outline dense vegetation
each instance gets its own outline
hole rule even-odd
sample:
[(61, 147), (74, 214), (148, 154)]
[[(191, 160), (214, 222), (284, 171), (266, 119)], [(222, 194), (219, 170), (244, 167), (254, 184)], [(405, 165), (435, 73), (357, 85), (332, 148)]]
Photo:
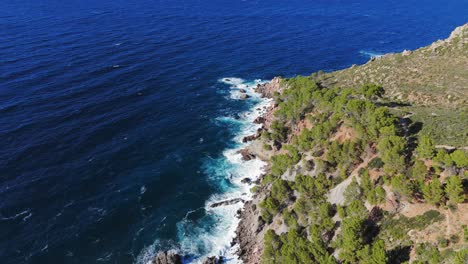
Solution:
[[(385, 204), (388, 190), (404, 200), (428, 203), (440, 208), (445, 206), (457, 211), (457, 205), (465, 200), (464, 184), (468, 165), (468, 153), (463, 150), (450, 151), (435, 148), (435, 144), (430, 135), (417, 135), (406, 127), (406, 120), (391, 113), (382, 98), (385, 92), (379, 85), (363, 85), (359, 89), (343, 88), (326, 88), (315, 82), (314, 78), (298, 76), (284, 81), (283, 85), (289, 88), (282, 93), (274, 95), (278, 107), (275, 114), (276, 119), (261, 138), (269, 147), (273, 141), (281, 144), (281, 149), (271, 160), (271, 169), (260, 184), (269, 190), (268, 194), (260, 204), (262, 221), (268, 224), (286, 225), (286, 231), (280, 234), (271, 229), (265, 233), (262, 261), (268, 263), (398, 263), (408, 261), (409, 253), (407, 249), (413, 246), (417, 248), (416, 253), (418, 263), (456, 263), (468, 255), (466, 250), (444, 254), (441, 244), (425, 244), (415, 245), (408, 237), (408, 230), (421, 230), (434, 223), (441, 222), (445, 218), (436, 210), (428, 211), (422, 215), (409, 218), (382, 209)], [(327, 193), (345, 180), (350, 181), (343, 193), (344, 199), (342, 205), (331, 204), (327, 198)], [(301, 122), (311, 124), (300, 129), (300, 133), (290, 133), (297, 130)], [(448, 243), (456, 244), (455, 240), (447, 239)]]

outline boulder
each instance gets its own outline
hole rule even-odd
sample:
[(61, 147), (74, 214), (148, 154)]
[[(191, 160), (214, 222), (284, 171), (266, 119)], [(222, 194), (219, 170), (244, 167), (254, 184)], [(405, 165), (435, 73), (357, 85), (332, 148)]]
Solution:
[(250, 96), (244, 93), (240, 95), (240, 99), (243, 99), (244, 100), (249, 98)]
[(243, 89), (238, 90), (241, 92), (239, 93), (246, 93), (246, 91), (247, 90)]
[(160, 251), (156, 256), (151, 262), (153, 264), (182, 264), (182, 258), (177, 252), (173, 250), (168, 250), (170, 251)]
[(255, 155), (251, 153), (250, 153), (248, 149), (242, 149), (238, 151), (242, 156), (242, 160), (247, 161), (254, 159), (255, 159)]
[(245, 183), (250, 185), (252, 182), (253, 181), (249, 178), (245, 178), (241, 180), (241, 183)]

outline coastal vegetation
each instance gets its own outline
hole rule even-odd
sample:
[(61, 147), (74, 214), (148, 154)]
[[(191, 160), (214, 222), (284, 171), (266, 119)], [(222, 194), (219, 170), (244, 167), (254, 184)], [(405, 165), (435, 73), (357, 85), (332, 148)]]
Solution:
[[(468, 24), (452, 33), (450, 38), (419, 50), (390, 55), (341, 71), (329, 73), (318, 72), (308, 76), (274, 79), (274, 85), (261, 87), (275, 101), (259, 137), (262, 152), (267, 153), (269, 164), (267, 172), (255, 189), (257, 207), (252, 207), (258, 218), (255, 233), (262, 237), (261, 254), (254, 263), (466, 263), (468, 256), (467, 200), (468, 176), (467, 91), (468, 78), (460, 69), (463, 60), (468, 62)], [(423, 65), (417, 76), (410, 68), (429, 62), (433, 65)], [(449, 71), (440, 82), (440, 64)], [(453, 66), (447, 62), (448, 57), (454, 60)], [(456, 79), (454, 83), (448, 82), (450, 78)], [(429, 88), (439, 85), (436, 90)]]
[[(383, 96), (386, 90), (376, 84), (364, 84), (357, 89), (321, 87), (313, 77), (298, 76), (283, 80), (284, 92), (275, 94), (274, 99), (278, 106), (270, 129), (265, 131), (262, 140), (269, 146), (275, 141), (281, 142), (282, 146), (271, 159), (269, 174), (264, 177), (261, 186), (269, 191), (260, 204), (261, 218), (266, 225), (274, 226), (279, 223), (286, 226), (279, 234), (272, 228), (265, 232), (262, 263), (401, 263), (409, 260), (408, 248), (415, 248), (417, 263), (437, 263), (455, 261), (461, 251), (450, 254), (443, 254), (449, 245), (458, 245), (457, 240), (448, 238), (438, 239), (439, 243), (416, 244), (407, 233), (413, 230), (423, 230), (432, 224), (444, 221), (445, 217), (439, 210), (444, 207), (457, 211), (457, 205), (465, 200), (464, 184), (468, 158), (467, 152), (461, 149), (450, 151), (436, 148), (434, 139), (429, 135), (407, 130), (405, 119), (394, 114), (385, 105), (389, 103)], [(433, 205), (433, 209), (413, 217), (402, 215), (396, 210), (386, 210), (389, 193), (406, 202)], [(330, 202), (327, 195), (331, 190), (345, 184), (342, 203), (336, 204)], [(448, 177), (443, 173), (449, 170), (452, 174)], [(296, 171), (294, 177), (288, 177), (292, 171)]]

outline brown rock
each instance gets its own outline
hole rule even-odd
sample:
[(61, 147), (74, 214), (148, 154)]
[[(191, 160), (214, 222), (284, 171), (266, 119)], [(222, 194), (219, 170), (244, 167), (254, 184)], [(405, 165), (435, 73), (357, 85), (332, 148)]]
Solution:
[(278, 77), (274, 77), (269, 83), (261, 84), (257, 85), (257, 86), (255, 89), (256, 92), (261, 94), (262, 97), (271, 98), (272, 98), (274, 93), (276, 92), (280, 92), (281, 90), (281, 79)]
[(168, 250), (170, 251), (160, 251), (156, 256), (151, 262), (153, 264), (182, 264), (182, 257), (176, 252), (172, 250)]
[(257, 133), (256, 135), (252, 135), (244, 137), (242, 140), (243, 144), (244, 143), (251, 141), (252, 141), (258, 138), (259, 136)]
[(251, 153), (250, 153), (248, 149), (242, 149), (238, 151), (242, 156), (242, 160), (247, 161), (254, 159), (255, 159), (255, 155)]

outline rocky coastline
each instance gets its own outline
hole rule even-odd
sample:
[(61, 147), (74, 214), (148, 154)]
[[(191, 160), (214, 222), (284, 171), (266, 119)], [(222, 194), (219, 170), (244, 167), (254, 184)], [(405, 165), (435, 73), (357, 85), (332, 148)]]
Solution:
[[(245, 263), (250, 263), (255, 264), (260, 263), (263, 250), (263, 237), (266, 230), (265, 225), (260, 216), (260, 212), (259, 203), (264, 199), (268, 192), (268, 188), (262, 188), (257, 191), (252, 200), (245, 203), (243, 210), (239, 211), (240, 221), (236, 231), (236, 236), (233, 243), (240, 245), (238, 253), (240, 259)], [(273, 101), (263, 116), (258, 117), (254, 122), (263, 125), (256, 137), (247, 148), (240, 150), (244, 160), (252, 158), (258, 158), (267, 162), (266, 172), (269, 168), (269, 158), (275, 153), (275, 149), (269, 150), (264, 150), (260, 137), (261, 131), (269, 129), (271, 125), (277, 105)], [(282, 92), (281, 80), (278, 76), (267, 83), (258, 85), (255, 91), (260, 94), (262, 98), (273, 98), (275, 94)], [(256, 188), (261, 188), (260, 185), (256, 185)]]
[[(236, 236), (231, 243), (232, 247), (238, 244), (238, 255), (240, 260), (244, 263), (260, 263), (263, 247), (264, 228), (265, 224), (261, 219), (258, 204), (264, 199), (269, 190), (266, 189), (257, 191), (252, 200), (248, 201), (238, 198), (217, 202), (210, 205), (212, 208), (229, 205), (242, 202), (244, 203), (243, 209), (239, 210), (237, 216), (241, 219), (236, 230)], [(262, 148), (261, 134), (264, 130), (268, 130), (273, 120), (273, 114), (277, 106), (273, 103), (267, 107), (265, 114), (257, 118), (252, 122), (262, 125), (255, 134), (244, 137), (242, 141), (251, 143), (246, 147), (237, 152), (242, 155), (242, 160), (247, 161), (254, 159), (259, 159), (268, 163), (270, 157), (274, 154), (275, 150), (267, 151)], [(184, 263), (184, 257), (174, 250), (159, 251), (150, 264), (180, 264)], [(259, 94), (263, 98), (273, 98), (274, 94), (282, 90), (280, 77), (275, 77), (269, 82), (262, 84), (258, 84), (254, 91)], [(218, 264), (225, 263), (225, 259), (221, 256), (212, 256), (206, 258), (201, 262), (204, 264)], [(263, 174), (256, 182), (248, 178), (241, 180), (245, 184), (252, 185), (260, 188), (258, 184), (263, 176)], [(268, 170), (269, 164), (267, 164), (265, 169)]]

